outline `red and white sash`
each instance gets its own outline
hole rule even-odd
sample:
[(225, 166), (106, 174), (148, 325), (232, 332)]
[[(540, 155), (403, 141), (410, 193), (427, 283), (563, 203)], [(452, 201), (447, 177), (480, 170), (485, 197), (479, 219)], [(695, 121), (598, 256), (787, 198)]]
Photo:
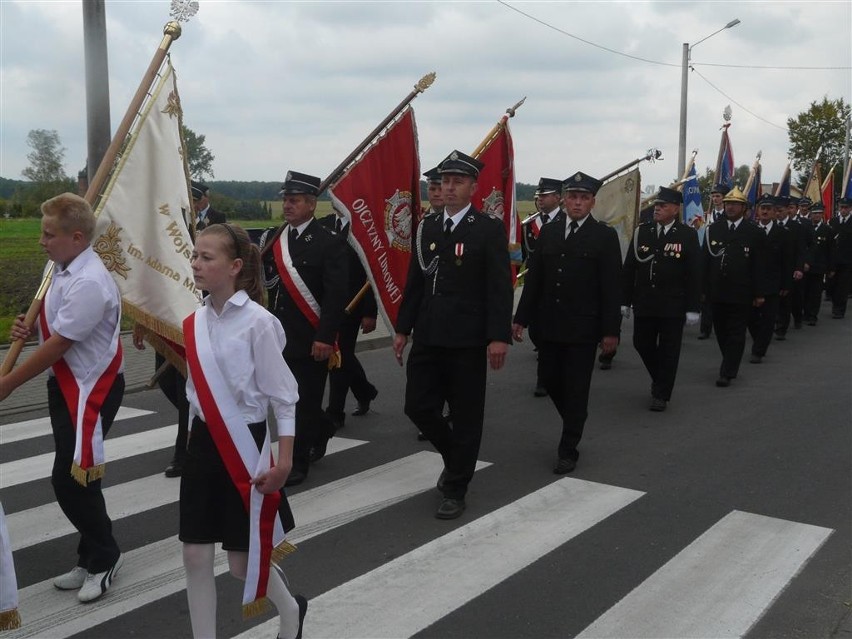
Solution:
[[(70, 470), (71, 474), (77, 482), (86, 487), (88, 482), (102, 478), (105, 470), (105, 461), (101, 409), (121, 367), (123, 356), (119, 335), (121, 322), (116, 321), (115, 331), (108, 350), (91, 370), (85, 375), (76, 375), (63, 357), (51, 366), (75, 427), (75, 448), (72, 466)], [(46, 341), (51, 335), (47, 322), (47, 296), (45, 296), (39, 318), (42, 339)]]
[(538, 239), (539, 234), (543, 225), (542, 220), (540, 215), (532, 221), (530, 225), (530, 229), (532, 236), (536, 239)]
[[(316, 331), (319, 327), (321, 309), (320, 305), (304, 281), (293, 263), (289, 248), (289, 233), (285, 232), (280, 235), (278, 242), (273, 246), (273, 253), (281, 280), (290, 296), (300, 311), (311, 324)], [(333, 345), (334, 353), (329, 362), (329, 369), (339, 367), (341, 363), (341, 358), (336, 338)]]
[(279, 560), (295, 548), (285, 540), (285, 533), (278, 512), (281, 497), (278, 492), (264, 495), (249, 481), (274, 465), (268, 431), (265, 435), (262, 450), (258, 451), (255, 441), (215, 359), (210, 341), (207, 320), (208, 307), (203, 307), (185, 319), (183, 325), (188, 367), (208, 429), (233, 483), (242, 498), (250, 523), (248, 565), (243, 596), (243, 615), (247, 617), (262, 612), (267, 607), (266, 592), (271, 562)]

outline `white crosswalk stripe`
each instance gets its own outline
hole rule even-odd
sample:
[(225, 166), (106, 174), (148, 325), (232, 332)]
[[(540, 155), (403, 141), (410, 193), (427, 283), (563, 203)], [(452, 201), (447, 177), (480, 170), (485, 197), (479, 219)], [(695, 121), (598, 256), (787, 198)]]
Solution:
[[(475, 518), (469, 511), (451, 532), (439, 531), (429, 540), (352, 578), (342, 579), (311, 600), (304, 637), (409, 637), (421, 632), (607, 520), (634, 504), (643, 504), (643, 491), (573, 478), (561, 478)], [(581, 637), (744, 636), (831, 535), (830, 529), (733, 510), (707, 529), (620, 601), (611, 601), (601, 617), (585, 620)], [(82, 608), (73, 593), (55, 590), (50, 579), (27, 585), (19, 591), (23, 626), (7, 637), (69, 637), (122, 617), (185, 589), (180, 543), (174, 530), (156, 530), (153, 542), (126, 551), (123, 569), (107, 596)], [(433, 489), (443, 463), (436, 453), (420, 451), (308, 489), (289, 498), (297, 524), (289, 539), (297, 544), (324, 535), (334, 535), (336, 530)], [(179, 480), (166, 479), (159, 468), (154, 474), (104, 488), (104, 495), (114, 522), (178, 502)], [(13, 551), (31, 550), (75, 533), (55, 502), (6, 514)], [(176, 426), (172, 425), (106, 440), (109, 463), (173, 446)], [(52, 451), (0, 464), (3, 490), (50, 476)], [(2, 444), (34, 438), (49, 432), (49, 423), (41, 419), (2, 426)], [(278, 620), (245, 623), (241, 639), (275, 636)], [(336, 437), (330, 441), (328, 456), (371, 443), (365, 440)], [(152, 414), (148, 411), (122, 407), (119, 416), (126, 421)], [(228, 570), (226, 554), (218, 551), (213, 572), (219, 576)], [(491, 466), (480, 460), (477, 470)]]

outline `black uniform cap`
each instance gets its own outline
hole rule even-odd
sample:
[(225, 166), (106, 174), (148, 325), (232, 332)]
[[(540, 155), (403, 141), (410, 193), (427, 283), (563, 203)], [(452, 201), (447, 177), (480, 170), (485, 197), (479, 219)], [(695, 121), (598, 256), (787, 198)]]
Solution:
[(289, 195), (304, 194), (316, 196), (319, 194), (319, 187), (321, 183), (321, 179), (317, 177), (293, 171), (288, 171), (284, 182), (278, 195)]
[(577, 172), (572, 176), (562, 181), (562, 188), (563, 192), (572, 191), (579, 191), (588, 192), (595, 195), (602, 185), (601, 181), (582, 172)]
[(723, 184), (719, 183), (712, 187), (710, 192), (711, 194), (718, 193), (724, 196), (729, 192), (730, 188)]
[(678, 190), (666, 187), (660, 187), (660, 189), (654, 200), (654, 204), (662, 203), (683, 204), (683, 194)]
[(779, 199), (769, 193), (765, 193), (760, 196), (756, 202), (756, 206), (762, 206), (766, 205), (771, 206), (781, 206)]
[(442, 161), (438, 168), (441, 175), (448, 174), (457, 174), (469, 176), (477, 179), (480, 172), (484, 166), (482, 162), (455, 149), (449, 156)]
[(809, 211), (809, 214), (813, 214), (817, 213), (820, 214), (824, 214), (825, 210), (823, 205), (819, 203), (817, 203), (812, 206)]
[(426, 177), (429, 183), (435, 184), (436, 183), (441, 184), (440, 166), (437, 166), (431, 169), (430, 169), (423, 173), (424, 177)]
[(562, 189), (562, 180), (559, 179), (542, 177), (539, 181), (535, 194), (536, 196), (556, 193), (560, 193)]
[(199, 200), (207, 194), (209, 190), (209, 188), (206, 184), (192, 180), (191, 183), (191, 192), (193, 200)]
[(848, 205), (852, 205), (852, 197), (846, 196), (845, 197), (841, 197), (838, 201), (838, 205), (842, 205), (846, 206)]

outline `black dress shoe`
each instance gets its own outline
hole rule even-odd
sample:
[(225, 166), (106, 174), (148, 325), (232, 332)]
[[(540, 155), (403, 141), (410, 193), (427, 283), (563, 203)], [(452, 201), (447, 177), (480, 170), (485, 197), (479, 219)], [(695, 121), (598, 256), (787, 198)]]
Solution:
[(775, 339), (778, 341), (785, 341), (786, 339), (786, 335), (783, 333), (778, 333), (775, 335)]
[(296, 486), (304, 482), (307, 476), (307, 473), (294, 468), (291, 471), (285, 483), (285, 487)]
[(603, 360), (605, 361), (600, 361), (600, 367), (599, 365), (600, 370), (610, 370), (612, 367), (612, 360)]
[(718, 387), (728, 387), (730, 384), (730, 378), (723, 376), (721, 376), (716, 380), (715, 385)]
[(299, 626), (297, 634), (295, 639), (302, 639), (303, 623), (306, 613), (308, 605), (308, 601), (303, 595), (297, 595), (293, 598), (295, 598), (297, 602), (299, 610)]
[(762, 362), (762, 355), (752, 354), (750, 357), (750, 363), (758, 364)]
[(547, 390), (541, 385), (537, 385), (534, 390), (533, 396), (537, 397), (546, 397), (548, 394)]
[(466, 507), (464, 499), (460, 499), (444, 498), (441, 503), (435, 515), (436, 518), (448, 520), (458, 518), (464, 511)]
[(181, 477), (183, 468), (183, 463), (174, 460), (165, 468), (164, 475), (169, 478)]
[(417, 438), (418, 441), (427, 441), (428, 439), (428, 437), (423, 433), (418, 431)]
[(656, 397), (652, 397), (650, 406), (650, 410), (656, 412), (662, 412), (666, 410), (667, 406), (667, 401)]
[(572, 472), (576, 467), (576, 460), (569, 458), (561, 458), (557, 460), (557, 461), (553, 469), (553, 474), (566, 474)]
[(323, 438), (315, 444), (310, 450), (309, 455), (309, 459), (311, 463), (316, 462), (323, 458), (326, 455), (329, 438)]
[(366, 415), (369, 411), (371, 402), (376, 398), (378, 394), (378, 390), (374, 389), (371, 397), (363, 401), (359, 401), (356, 409), (352, 413), (353, 416), (361, 416)]
[(699, 341), (700, 340), (704, 340), (709, 339), (710, 335), (710, 333), (701, 332), (698, 336)]

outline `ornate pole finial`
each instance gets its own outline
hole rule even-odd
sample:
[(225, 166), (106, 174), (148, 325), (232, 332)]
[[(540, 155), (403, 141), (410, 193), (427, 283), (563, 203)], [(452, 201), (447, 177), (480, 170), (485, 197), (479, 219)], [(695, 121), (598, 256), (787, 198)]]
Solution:
[(414, 85), (414, 89), (419, 93), (423, 92), (430, 87), (436, 78), (436, 72), (430, 72), (425, 75)]
[(510, 118), (514, 116), (517, 109), (522, 106), (526, 99), (525, 95), (521, 100), (511, 107), (506, 110), (506, 112)]
[(195, 0), (172, 0), (171, 2), (170, 17), (178, 23), (186, 22), (199, 11), (199, 3)]
[(726, 122), (730, 122), (732, 118), (732, 110), (730, 106), (731, 105), (727, 105), (724, 110), (723, 113), (723, 118)]

